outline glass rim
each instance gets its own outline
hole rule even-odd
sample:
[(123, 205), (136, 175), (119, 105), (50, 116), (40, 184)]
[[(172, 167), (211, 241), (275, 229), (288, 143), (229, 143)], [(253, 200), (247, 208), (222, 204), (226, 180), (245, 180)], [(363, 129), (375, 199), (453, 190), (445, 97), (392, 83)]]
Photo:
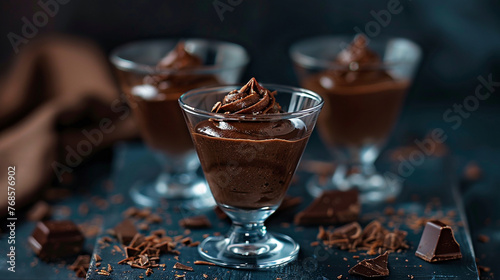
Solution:
[[(109, 59), (114, 66), (121, 70), (125, 70), (131, 72), (160, 75), (163, 74), (167, 75), (172, 74), (182, 75), (193, 74), (211, 74), (223, 70), (229, 70), (243, 67), (249, 63), (250, 59), (248, 52), (244, 47), (238, 44), (226, 41), (192, 37), (188, 38), (159, 38), (153, 39), (137, 40), (122, 44), (114, 48), (109, 55)], [(191, 69), (184, 69), (180, 70), (174, 69), (157, 69), (156, 65), (152, 65), (141, 63), (128, 59), (123, 58), (119, 54), (126, 49), (136, 45), (147, 43), (175, 43), (181, 41), (201, 41), (210, 44), (217, 44), (235, 47), (236, 48), (242, 51), (243, 56), (241, 62), (232, 64), (228, 66), (222, 66), (217, 64), (211, 65), (203, 65), (203, 66)]]
[[(380, 63), (363, 65), (363, 67), (355, 68), (359, 65), (342, 65), (334, 61), (329, 60), (325, 58), (317, 58), (313, 56), (304, 54), (301, 49), (301, 48), (318, 40), (323, 39), (341, 39), (345, 38), (347, 42), (351, 42), (355, 35), (343, 34), (337, 35), (326, 35), (310, 37), (302, 39), (293, 43), (289, 49), (289, 54), (293, 62), (299, 66), (307, 69), (316, 68), (332, 70), (362, 71), (377, 70), (387, 70), (396, 66), (411, 63), (409, 60), (393, 61), (381, 61)], [(397, 37), (383, 36), (379, 38), (368, 38), (369, 41), (383, 41), (396, 40), (404, 42), (416, 50), (420, 57), (422, 51), (419, 45), (410, 39), (402, 37)]]
[(261, 114), (257, 115), (249, 114), (233, 114), (215, 113), (193, 107), (185, 103), (184, 100), (188, 97), (216, 91), (224, 92), (228, 92), (235, 89), (239, 89), (245, 84), (239, 84), (227, 85), (212, 87), (204, 87), (191, 90), (181, 95), (178, 100), (180, 107), (186, 112), (188, 112), (194, 115), (211, 118), (235, 121), (270, 121), (275, 120), (296, 118), (308, 115), (320, 110), (324, 103), (324, 99), (318, 94), (310, 90), (302, 88), (275, 84), (260, 83), (260, 85), (272, 91), (277, 91), (279, 96), (280, 92), (296, 93), (300, 93), (318, 102), (319, 103), (309, 108), (293, 112), (289, 112), (273, 114)]

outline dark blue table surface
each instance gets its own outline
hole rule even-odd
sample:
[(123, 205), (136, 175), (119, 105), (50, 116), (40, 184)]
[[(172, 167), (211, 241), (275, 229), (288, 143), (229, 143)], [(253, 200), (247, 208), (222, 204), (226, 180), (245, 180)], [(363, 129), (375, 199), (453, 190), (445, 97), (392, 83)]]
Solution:
[[(439, 264), (429, 264), (415, 257), (414, 252), (421, 233), (410, 231), (408, 237), (411, 248), (400, 254), (392, 254), (389, 260), (393, 279), (404, 279), (411, 274), (416, 278), (427, 279), (431, 275), (436, 278), (477, 279), (472, 245), (481, 265), (490, 266), (494, 272), (498, 265), (500, 237), (500, 214), (498, 202), (500, 198), (498, 164), (500, 133), (494, 130), (500, 122), (494, 118), (496, 108), (483, 108), (464, 121), (459, 129), (454, 130), (442, 118), (442, 113), (447, 107), (424, 107), (407, 108), (388, 146), (399, 145), (416, 137), (420, 137), (433, 128), (443, 128), (449, 137), (446, 144), (451, 147), (452, 157), (429, 159), (405, 180), (405, 188), (394, 207), (421, 213), (424, 204), (410, 200), (412, 194), (418, 193), (423, 201), (428, 197), (440, 196), (445, 210), (452, 209), (462, 213), (458, 202), (462, 202), (466, 211), (458, 220), (468, 218), (471, 240), (467, 237), (467, 227), (456, 227), (457, 241), (462, 245), (463, 259)], [(126, 192), (133, 178), (152, 175), (159, 170), (153, 163), (147, 171), (131, 168), (133, 162), (149, 161), (152, 155), (139, 143), (123, 143), (116, 146), (112, 169), (109, 162), (93, 161), (75, 175), (74, 195), (55, 203), (54, 219), (69, 218), (80, 224), (103, 230), (112, 227), (120, 219), (120, 212), (130, 205)], [(274, 279), (278, 277), (285, 279), (334, 279), (340, 274), (351, 279), (356, 279), (347, 274), (348, 266), (356, 263), (349, 253), (334, 249), (319, 252), (308, 244), (316, 239), (317, 228), (283, 227), (282, 222), (290, 222), (294, 213), (305, 207), (311, 199), (304, 193), (303, 184), (310, 174), (299, 173), (300, 181), (290, 188), (290, 194), (304, 196), (304, 202), (290, 213), (286, 213), (270, 218), (268, 225), (270, 230), (287, 234), (295, 238), (302, 245), (299, 260), (287, 266), (266, 272), (238, 271), (215, 267), (205, 267), (195, 266), (195, 272), (187, 273), (189, 279), (195, 279), (203, 273), (219, 279)], [(35, 226), (33, 222), (20, 222), (16, 230), (18, 243), (16, 273), (1, 273), (0, 279), (76, 279), (73, 273), (67, 269), (63, 263), (44, 264), (34, 256), (25, 241)], [(483, 179), (474, 183), (464, 183), (460, 181), (462, 167), (473, 158), (483, 169)], [(310, 142), (303, 159), (328, 160), (316, 135)], [(181, 262), (189, 265), (200, 258), (194, 248), (185, 248), (180, 256)], [(174, 272), (171, 268), (175, 260), (162, 256), (162, 262), (167, 264), (165, 272), (153, 274), (149, 279), (159, 279), (162, 275), (172, 279)], [(136, 280), (137, 272), (123, 276), (119, 270), (131, 270), (128, 266), (113, 265), (115, 270), (110, 279), (127, 278)], [(101, 201), (118, 193), (125, 194), (125, 204), (109, 204), (106, 208)], [(229, 224), (219, 220), (209, 211), (208, 215), (215, 226), (207, 232), (227, 230)], [(171, 212), (172, 225), (159, 224), (168, 230), (182, 232), (174, 220), (187, 214)], [(96, 238), (87, 238), (85, 249), (89, 254), (94, 251)], [(83, 203), (91, 206), (88, 215), (81, 215), (77, 209)], [(479, 234), (487, 234), (492, 240), (485, 244), (476, 241)], [(381, 207), (363, 207), (363, 215), (380, 211)], [(0, 260), (0, 271), (6, 271), (5, 254), (3, 248)], [(193, 240), (200, 240), (205, 231), (192, 231)], [(383, 168), (394, 168), (382, 158), (378, 165)], [(103, 250), (100, 254), (105, 258), (114, 258)], [(6, 245), (6, 234), (0, 237), (0, 243)], [(92, 274), (90, 279), (109, 279), (104, 277), (98, 277)], [(367, 219), (361, 221), (366, 225)], [(347, 256), (348, 262), (342, 259)]]

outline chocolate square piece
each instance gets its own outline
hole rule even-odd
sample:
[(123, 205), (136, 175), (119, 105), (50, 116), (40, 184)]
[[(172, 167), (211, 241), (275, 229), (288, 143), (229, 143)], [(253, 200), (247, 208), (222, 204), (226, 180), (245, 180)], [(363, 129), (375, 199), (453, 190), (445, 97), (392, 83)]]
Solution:
[(133, 222), (129, 219), (124, 219), (121, 223), (116, 226), (115, 225), (114, 231), (121, 244), (126, 245), (128, 245), (132, 240), (137, 233), (138, 233), (136, 228)]
[(360, 262), (350, 269), (349, 273), (353, 275), (358, 275), (369, 278), (387, 276), (389, 275), (388, 262), (388, 253), (386, 252), (373, 259), (367, 259)]
[(304, 211), (300, 212), (296, 215), (294, 220), (297, 225), (318, 225), (353, 222), (357, 220), (361, 209), (357, 190), (339, 191), (334, 190), (334, 191), (324, 191), (321, 196), (314, 200)]
[(67, 257), (78, 254), (82, 249), (84, 241), (84, 236), (76, 225), (71, 221), (67, 220), (65, 221), (48, 221), (38, 222), (36, 227), (32, 234), (28, 239), (28, 243), (33, 250), (41, 259), (48, 260)]
[(430, 262), (442, 261), (463, 258), (460, 250), (460, 246), (457, 242), (454, 237), (453, 231), (451, 227), (437, 220), (427, 222), (425, 227), (417, 250), (415, 254), (424, 260)]

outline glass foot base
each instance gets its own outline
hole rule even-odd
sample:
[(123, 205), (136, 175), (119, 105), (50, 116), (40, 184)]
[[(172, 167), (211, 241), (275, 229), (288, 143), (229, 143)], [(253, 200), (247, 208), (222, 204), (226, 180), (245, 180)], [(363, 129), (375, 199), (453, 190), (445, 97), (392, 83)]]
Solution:
[(329, 179), (323, 179), (315, 175), (309, 181), (306, 187), (309, 193), (314, 197), (319, 197), (324, 190), (339, 190), (344, 191), (355, 188), (359, 189), (360, 195), (360, 199), (362, 203), (376, 203), (385, 201), (396, 197), (401, 192), (402, 182), (394, 178), (388, 177), (387, 178), (379, 174), (375, 174), (367, 176), (360, 174), (353, 174), (342, 180), (338, 180), (334, 177)]
[(230, 239), (220, 236), (212, 236), (207, 238), (199, 245), (198, 250), (200, 254), (203, 258), (220, 266), (226, 267), (246, 269), (264, 269), (286, 264), (297, 258), (300, 246), (288, 236), (282, 234), (272, 233), (268, 233), (269, 237), (263, 243), (249, 243), (229, 244)]
[(146, 207), (166, 207), (170, 206), (179, 207), (189, 210), (202, 210), (214, 207), (216, 204), (205, 181), (201, 179), (193, 181), (188, 185), (174, 184), (168, 184), (164, 182), (160, 176), (157, 181), (147, 182), (138, 182), (131, 187), (130, 192), (131, 197), (136, 204)]

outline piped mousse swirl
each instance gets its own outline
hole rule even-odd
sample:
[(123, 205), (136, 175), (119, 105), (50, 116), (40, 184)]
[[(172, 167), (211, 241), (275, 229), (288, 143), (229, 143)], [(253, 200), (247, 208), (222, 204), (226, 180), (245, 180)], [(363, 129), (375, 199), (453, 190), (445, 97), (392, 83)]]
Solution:
[(280, 113), (281, 111), (281, 106), (275, 100), (276, 91), (273, 92), (263, 87), (257, 82), (255, 78), (253, 78), (240, 89), (231, 91), (224, 97), (222, 102), (217, 102), (211, 112), (230, 114), (263, 114)]
[[(299, 139), (305, 135), (306, 129), (305, 125), (298, 119), (262, 122), (258, 121), (223, 121), (219, 119), (212, 119), (198, 125), (196, 131), (208, 136), (238, 139), (264, 140), (267, 139), (282, 139), (286, 140)], [(259, 84), (254, 77), (249, 82), (240, 89), (231, 91), (220, 101), (213, 106), (212, 111), (216, 113), (233, 114), (259, 115), (268, 114), (279, 114), (282, 110), (280, 105), (276, 101), (275, 96), (277, 92), (272, 92)]]
[[(180, 41), (170, 52), (157, 63), (156, 68), (157, 71), (167, 70), (172, 72), (145, 76), (144, 84), (149, 84), (154, 86), (163, 93), (172, 93), (174, 92), (179, 94), (194, 88), (199, 87), (219, 84), (215, 76), (206, 74), (197, 74), (189, 72), (203, 67), (203, 60), (197, 55), (190, 53), (186, 50), (184, 41)], [(179, 97), (178, 95), (175, 99)]]

